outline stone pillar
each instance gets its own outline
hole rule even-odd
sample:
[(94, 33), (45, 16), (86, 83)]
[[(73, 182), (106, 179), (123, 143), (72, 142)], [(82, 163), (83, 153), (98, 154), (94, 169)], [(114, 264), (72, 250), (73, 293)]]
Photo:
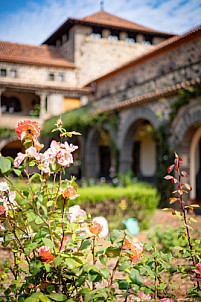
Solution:
[(127, 32), (120, 32), (119, 38), (121, 38), (119, 39), (125, 41), (126, 38), (128, 38), (128, 36)]
[(2, 93), (6, 90), (4, 89), (0, 89), (0, 117), (2, 115), (1, 104)]
[(145, 39), (143, 35), (142, 34), (138, 34), (136, 37), (136, 42), (141, 43), (145, 41)]
[(81, 106), (87, 105), (88, 103), (88, 97), (85, 95), (84, 95), (80, 97), (80, 100)]
[(155, 45), (156, 45), (164, 41), (166, 39), (159, 37), (154, 37), (152, 41), (152, 44)]
[(102, 32), (102, 38), (108, 38), (108, 37), (111, 33), (111, 31), (107, 29), (103, 29)]
[(42, 120), (44, 120), (46, 111), (45, 107), (47, 94), (42, 92), (37, 94), (40, 96), (40, 113), (39, 118)]

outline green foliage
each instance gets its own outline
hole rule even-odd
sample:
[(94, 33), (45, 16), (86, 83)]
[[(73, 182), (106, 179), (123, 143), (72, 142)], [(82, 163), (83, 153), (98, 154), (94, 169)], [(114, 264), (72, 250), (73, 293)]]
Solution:
[[(109, 127), (113, 129), (117, 129), (118, 121), (118, 113), (116, 112), (112, 113), (107, 113), (93, 114), (90, 112), (91, 108), (90, 106), (86, 106), (76, 109), (72, 110), (63, 114), (62, 113), (63, 128), (69, 129), (71, 132), (74, 128), (75, 129), (80, 132), (85, 136), (86, 136), (88, 131), (90, 127), (97, 127), (100, 129), (106, 123)], [(53, 118), (52, 118), (45, 121), (41, 134), (42, 138), (50, 135), (50, 133), (53, 129), (59, 117), (58, 116)]]
[(177, 231), (175, 227), (169, 226), (171, 225), (167, 226), (165, 230), (163, 228), (160, 224), (154, 230), (149, 233), (148, 238), (154, 245), (156, 248), (164, 253), (170, 253), (174, 255), (174, 257), (181, 257), (181, 251), (184, 250), (188, 249), (188, 242), (185, 236), (181, 236), (179, 228)]
[(170, 105), (171, 111), (169, 117), (170, 123), (174, 120), (177, 115), (178, 112), (180, 108), (186, 105), (190, 102), (190, 100), (197, 97), (201, 95), (201, 87), (199, 86), (189, 86), (188, 88), (184, 90), (185, 89), (180, 90), (179, 95), (171, 106)]
[[(182, 213), (172, 209), (166, 209), (185, 223), (180, 228), (180, 236), (189, 242), (187, 247), (179, 246), (183, 251), (182, 256), (184, 260), (192, 263), (186, 271), (186, 265), (178, 266), (174, 264), (171, 253), (160, 251), (156, 244), (143, 244), (126, 230), (113, 230), (106, 239), (108, 245), (102, 245), (98, 239), (102, 229), (100, 224), (91, 221), (90, 216), (79, 207), (78, 203), (91, 206), (95, 215), (95, 206), (103, 214), (104, 208), (109, 212), (110, 207), (113, 203), (112, 213), (116, 219), (126, 218), (126, 214), (139, 217), (141, 212), (143, 219), (156, 208), (159, 198), (157, 190), (146, 184), (140, 183), (121, 188), (103, 186), (99, 189), (98, 187), (83, 188), (78, 191), (81, 195), (78, 201), (77, 186), (74, 178), (62, 180), (62, 174), (65, 167), (70, 165), (72, 157), (68, 155), (76, 149), (61, 143), (54, 142), (44, 155), (38, 152), (34, 147), (37, 137), (30, 130), (29, 145), (25, 144), (26, 153), (22, 160), (18, 158), (15, 162), (10, 158), (0, 157), (0, 171), (6, 182), (0, 182), (1, 193), (0, 200), (0, 216), (2, 247), (9, 247), (12, 254), (11, 261), (1, 261), (0, 266), (0, 285), (1, 301), (35, 302), (68, 301), (99, 302), (109, 301), (114, 302), (120, 299), (128, 300), (128, 296), (134, 299), (141, 294), (145, 295), (143, 300), (150, 299), (157, 301), (161, 298), (169, 298), (174, 296), (174, 284), (171, 277), (175, 274), (181, 274), (181, 278), (192, 278), (187, 293), (188, 297), (199, 299), (200, 291), (198, 284), (201, 280), (200, 271), (196, 270), (197, 264), (201, 259), (200, 240), (191, 241), (189, 230), (189, 222), (194, 223), (194, 219), (187, 220), (187, 210), (193, 206), (185, 206), (182, 194), (191, 189), (190, 185), (181, 182), (181, 178), (185, 176), (185, 171), (179, 172), (182, 161), (177, 155), (173, 164), (167, 168), (169, 174), (175, 169), (178, 175), (178, 179), (170, 175), (164, 177), (179, 185), (175, 191), (177, 198), (170, 198), (170, 202), (180, 202)], [(27, 178), (28, 186), (22, 185), (21, 190), (16, 187), (10, 176), (13, 171), (20, 177), (23, 171)], [(67, 132), (62, 128), (62, 124), (59, 120), (56, 125), (61, 134), (72, 135), (76, 132)], [(169, 238), (169, 233), (164, 241), (163, 248), (175, 238)], [(37, 173), (31, 173), (33, 165), (38, 167)], [(53, 174), (53, 182), (47, 182), (49, 174)], [(15, 196), (16, 191), (20, 197), (16, 203)], [(157, 241), (161, 235), (157, 233)], [(57, 174), (59, 181), (55, 182)]]
[(16, 130), (5, 128), (0, 128), (0, 137), (1, 141), (3, 139), (12, 138), (10, 137), (15, 137), (16, 140), (17, 137), (15, 131)]
[[(149, 225), (149, 220), (154, 211), (157, 207), (160, 200), (160, 196), (157, 189), (146, 183), (136, 183), (127, 187), (113, 187), (105, 185), (100, 187), (101, 186), (79, 188), (78, 192), (80, 195), (77, 200), (80, 205), (94, 216), (104, 216), (108, 220), (110, 229), (119, 228), (121, 229), (125, 227), (122, 222), (123, 219), (134, 218), (138, 220), (141, 229), (147, 229)], [(122, 208), (122, 200), (125, 201), (125, 205)], [(70, 204), (74, 204), (73, 200)]]

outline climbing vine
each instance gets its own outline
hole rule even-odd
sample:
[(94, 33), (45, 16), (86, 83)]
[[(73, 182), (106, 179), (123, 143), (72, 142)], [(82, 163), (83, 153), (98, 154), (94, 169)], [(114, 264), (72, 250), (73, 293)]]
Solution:
[(178, 112), (180, 108), (188, 104), (192, 98), (195, 98), (201, 95), (201, 87), (199, 86), (190, 86), (186, 89), (180, 90), (179, 92), (179, 96), (170, 106), (171, 111), (169, 115), (169, 119), (170, 123), (174, 120), (177, 115)]
[[(70, 111), (63, 114), (62, 115), (63, 127), (69, 130), (75, 129), (80, 132), (84, 135), (87, 135), (89, 128), (96, 127), (99, 129), (105, 124), (107, 124), (107, 129), (113, 130), (117, 130), (118, 126), (119, 116), (117, 111), (116, 111), (112, 113), (106, 113), (92, 114), (91, 112), (91, 108), (90, 106), (86, 106), (81, 108)], [(53, 125), (56, 124), (57, 119), (58, 121), (58, 116), (47, 120), (45, 122), (41, 133), (42, 137), (46, 137), (50, 133), (53, 128), (52, 124)]]

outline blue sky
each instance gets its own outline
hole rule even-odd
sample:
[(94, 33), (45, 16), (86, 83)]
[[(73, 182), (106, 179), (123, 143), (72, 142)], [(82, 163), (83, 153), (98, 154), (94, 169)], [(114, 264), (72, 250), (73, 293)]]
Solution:
[[(0, 29), (0, 40), (39, 45), (51, 35), (68, 17), (76, 17), (80, 18), (98, 11), (100, 7), (100, 0), (0, 0), (0, 18), (1, 22)], [(105, 10), (111, 13), (139, 24), (158, 30), (180, 34), (185, 32), (200, 24), (201, 24), (201, 0), (114, 0), (104, 0), (104, 6)]]

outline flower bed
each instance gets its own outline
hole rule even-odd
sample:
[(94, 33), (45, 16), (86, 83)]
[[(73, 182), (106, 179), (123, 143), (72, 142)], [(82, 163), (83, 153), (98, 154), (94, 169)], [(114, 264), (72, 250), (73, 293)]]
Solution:
[[(187, 209), (193, 209), (196, 205), (184, 206), (183, 195), (192, 188), (181, 180), (187, 176), (185, 172), (181, 170), (182, 161), (176, 154), (174, 163), (168, 169), (168, 175), (164, 178), (178, 184), (175, 191), (176, 197), (170, 197), (170, 203), (180, 202), (182, 212), (178, 212), (173, 209), (166, 209), (183, 221), (184, 223), (179, 231), (181, 237), (187, 238), (187, 246), (180, 246), (181, 257), (188, 263), (188, 268), (173, 265), (171, 252), (164, 253), (158, 249), (156, 245), (143, 243), (133, 236), (126, 230), (112, 230), (109, 237), (105, 239), (109, 244), (105, 247), (100, 245), (96, 240), (102, 235), (103, 225), (97, 221), (91, 221), (91, 217), (76, 203), (82, 190), (78, 191), (74, 178), (62, 180), (62, 174), (65, 167), (69, 167), (73, 162), (73, 153), (78, 147), (63, 141), (64, 137), (75, 135), (80, 133), (66, 131), (62, 126), (62, 121), (58, 120), (54, 131), (59, 131), (61, 142), (52, 141), (49, 148), (44, 152), (40, 151), (43, 146), (37, 139), (41, 128), (36, 122), (26, 121), (19, 122), (16, 132), (25, 147), (25, 153), (19, 153), (15, 159), (0, 156), (0, 171), (5, 180), (0, 183), (0, 220), (3, 247), (10, 246), (12, 258), (1, 262), (0, 279), (1, 301), (35, 302), (67, 301), (84, 302), (125, 301), (143, 301), (147, 300), (169, 302), (174, 300), (174, 284), (171, 280), (172, 275), (176, 273), (191, 280), (186, 295), (199, 301), (201, 296), (200, 284), (201, 278), (200, 251), (200, 241), (193, 241), (189, 233), (190, 223), (196, 222), (187, 218)], [(144, 197), (142, 187), (135, 196), (128, 187), (127, 199), (120, 200), (119, 205), (123, 212), (129, 202), (128, 210), (132, 211), (137, 199), (140, 206), (153, 210), (157, 202)], [(19, 190), (12, 181), (10, 176), (13, 172), (20, 177), (23, 171), (26, 175), (29, 187)], [(89, 195), (84, 196), (84, 190), (82, 200), (80, 196), (80, 204), (88, 201), (94, 207), (97, 203), (97, 197), (92, 201)], [(52, 173), (54, 181), (50, 185), (47, 180)], [(35, 165), (38, 170), (37, 174), (29, 172)], [(179, 177), (171, 176), (173, 169)], [(16, 200), (16, 191), (22, 199)], [(33, 231), (33, 224), (38, 226), (37, 230)], [(113, 259), (112, 265), (107, 264)], [(58, 175), (59, 181), (55, 182)], [(37, 181), (37, 186), (32, 185)], [(111, 199), (111, 194), (106, 196)], [(135, 216), (132, 212), (128, 215)], [(164, 274), (167, 278), (163, 279)]]

